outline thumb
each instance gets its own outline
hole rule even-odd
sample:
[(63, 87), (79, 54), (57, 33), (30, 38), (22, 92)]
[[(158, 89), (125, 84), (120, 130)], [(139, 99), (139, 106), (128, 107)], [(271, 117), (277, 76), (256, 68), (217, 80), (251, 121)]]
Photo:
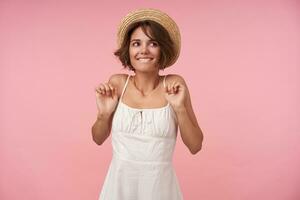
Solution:
[(118, 98), (117, 92), (117, 88), (114, 87), (112, 91), (112, 98), (114, 99)]
[(164, 92), (167, 93), (168, 93), (168, 85), (165, 85), (164, 88)]

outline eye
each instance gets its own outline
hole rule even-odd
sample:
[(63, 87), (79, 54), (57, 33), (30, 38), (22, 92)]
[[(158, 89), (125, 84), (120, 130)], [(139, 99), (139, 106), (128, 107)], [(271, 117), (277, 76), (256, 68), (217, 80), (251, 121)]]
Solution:
[(157, 42), (151, 42), (151, 46), (155, 46), (153, 47), (159, 46)]
[(133, 41), (132, 46), (138, 46), (139, 44), (139, 42), (134, 42)]

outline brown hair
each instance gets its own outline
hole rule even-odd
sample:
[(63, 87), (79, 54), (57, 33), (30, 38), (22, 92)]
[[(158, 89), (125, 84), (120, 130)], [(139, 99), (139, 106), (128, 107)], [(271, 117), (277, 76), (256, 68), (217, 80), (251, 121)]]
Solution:
[[(130, 38), (132, 34), (137, 28), (141, 27), (144, 33), (151, 39), (157, 41), (157, 42), (160, 47), (160, 58), (158, 62), (160, 69), (164, 69), (165, 67), (169, 65), (172, 59), (175, 55), (175, 47), (173, 42), (165, 28), (158, 23), (150, 20), (146, 20), (138, 22), (137, 22), (130, 25), (128, 28), (123, 41), (122, 42), (121, 47), (114, 52), (114, 55), (118, 57), (124, 67), (134, 71), (134, 69), (132, 65), (131, 65), (129, 53)], [(149, 27), (149, 31), (150, 33), (147, 32), (147, 27)]]

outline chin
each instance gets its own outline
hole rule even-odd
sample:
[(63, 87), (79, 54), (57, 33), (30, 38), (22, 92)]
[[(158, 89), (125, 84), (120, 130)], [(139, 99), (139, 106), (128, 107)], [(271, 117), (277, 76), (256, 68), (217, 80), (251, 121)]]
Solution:
[(147, 70), (147, 71), (151, 69), (153, 69), (150, 71), (157, 69), (156, 64), (148, 63), (134, 63), (134, 65), (133, 65), (136, 70), (143, 71)]

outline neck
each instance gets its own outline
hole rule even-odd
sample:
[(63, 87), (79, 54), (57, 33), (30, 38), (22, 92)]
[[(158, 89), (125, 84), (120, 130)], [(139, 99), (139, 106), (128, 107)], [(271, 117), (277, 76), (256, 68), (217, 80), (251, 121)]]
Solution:
[(158, 73), (148, 74), (150, 73), (136, 73), (134, 77), (133, 75), (133, 82), (137, 90), (139, 90), (143, 95), (147, 95), (156, 89), (159, 85), (160, 78)]

